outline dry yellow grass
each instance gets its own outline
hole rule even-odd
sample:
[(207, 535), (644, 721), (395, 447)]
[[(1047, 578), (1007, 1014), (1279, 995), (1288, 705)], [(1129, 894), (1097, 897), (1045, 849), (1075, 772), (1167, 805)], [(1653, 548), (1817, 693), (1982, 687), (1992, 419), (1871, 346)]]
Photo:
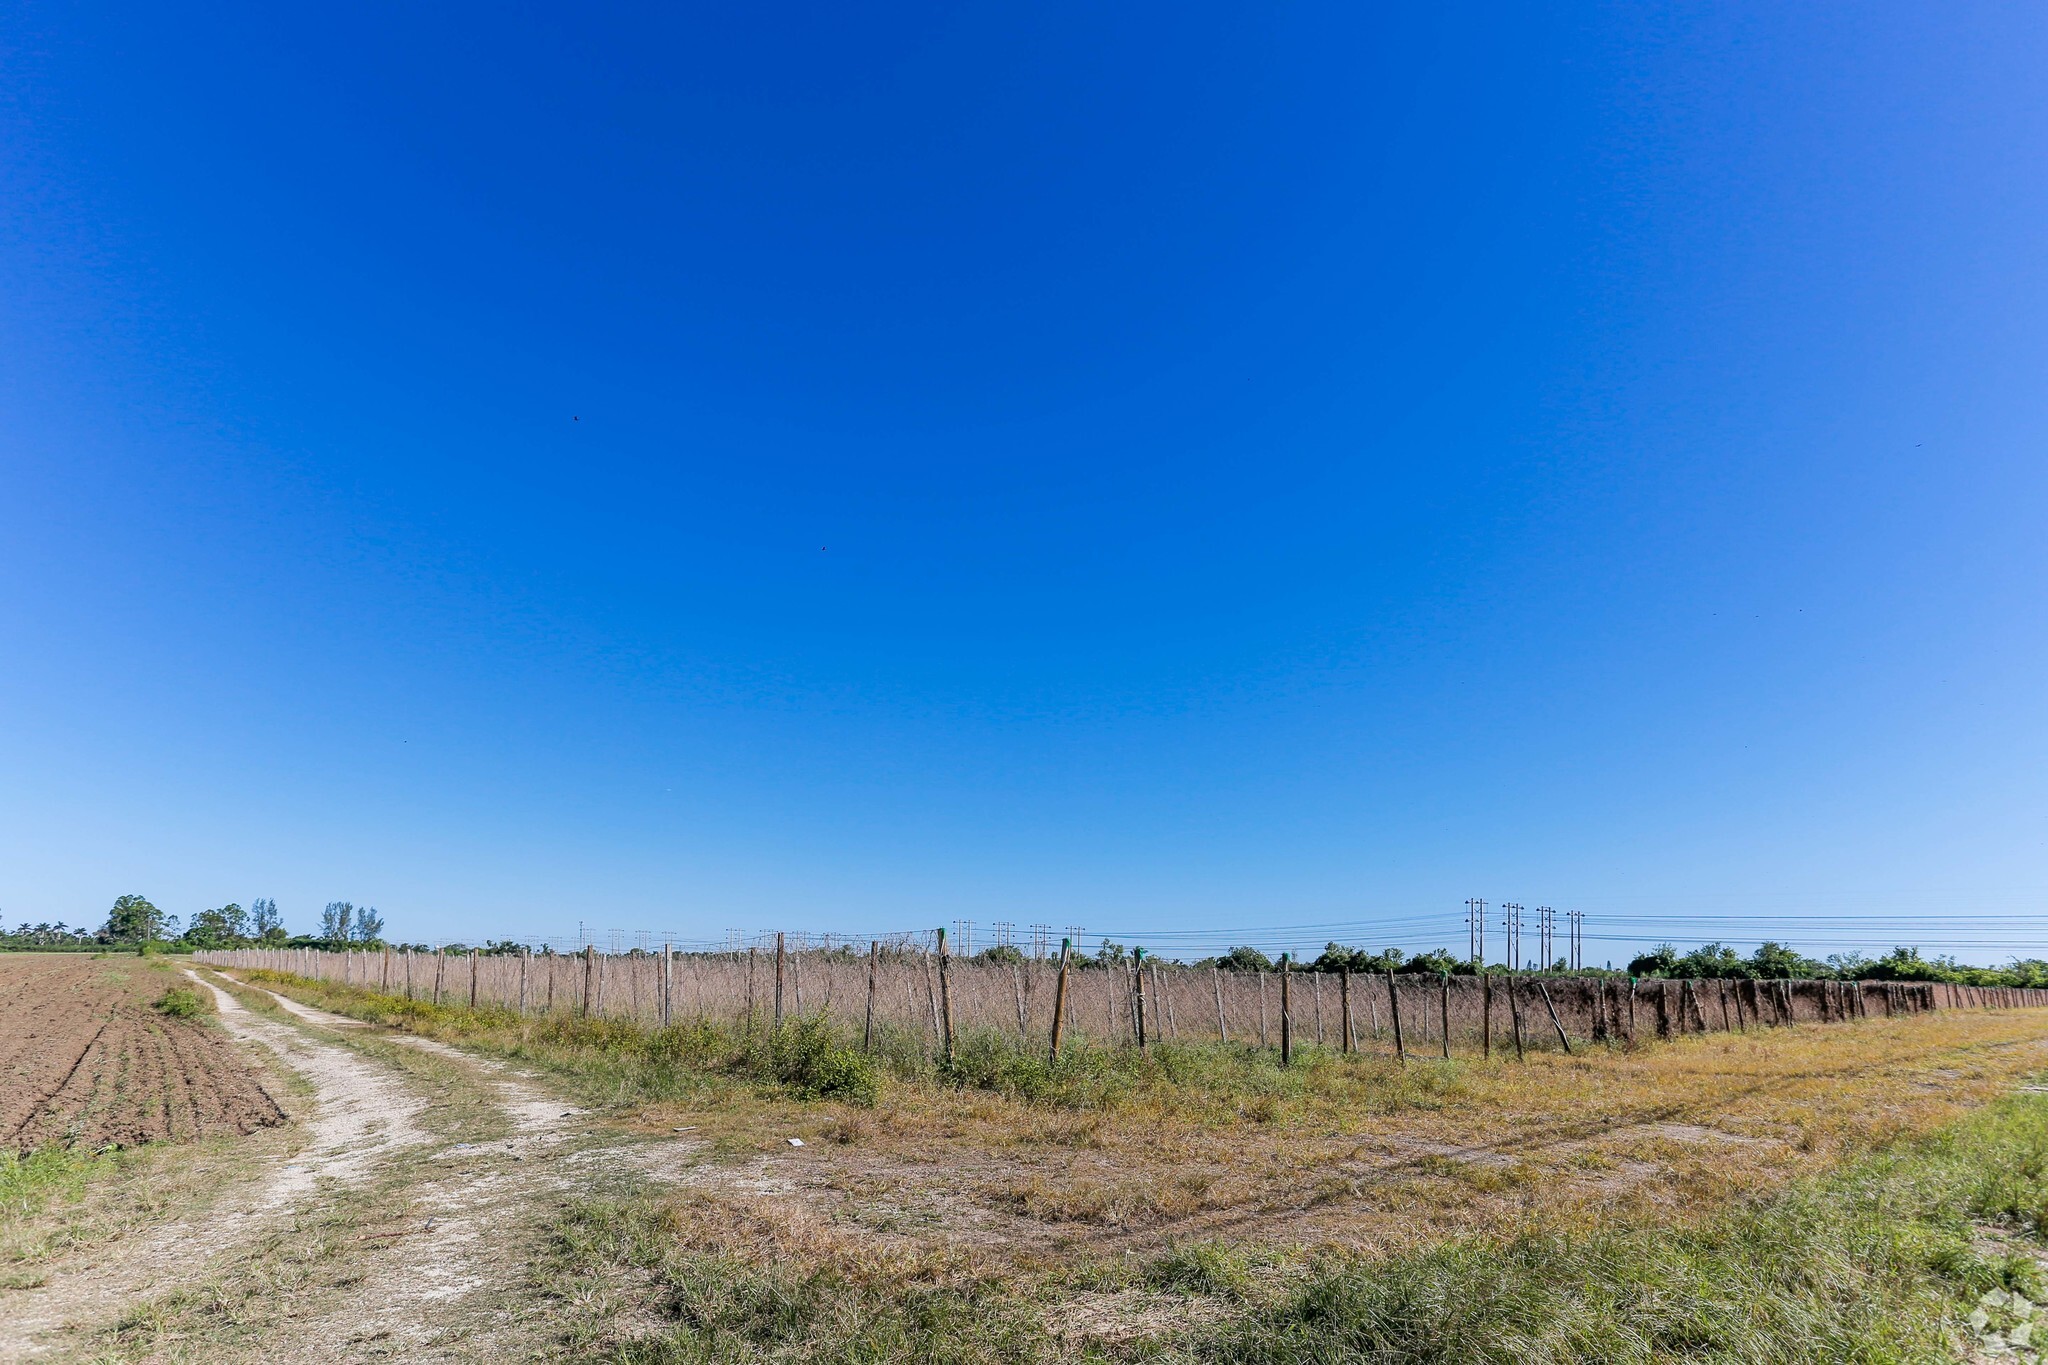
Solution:
[[(1397, 1250), (1459, 1232), (1705, 1213), (1737, 1195), (1771, 1189), (1850, 1152), (1936, 1128), (2048, 1065), (2048, 1015), (2036, 1012), (1957, 1012), (1888, 1020), (1684, 1039), (1631, 1052), (1400, 1064), (1380, 1057), (1317, 1060), (1298, 1093), (1282, 1098), (1158, 1090), (1103, 1110), (1075, 1113), (935, 1085), (898, 1084), (875, 1112), (744, 1096), (705, 1110), (652, 1104), (635, 1115), (650, 1130), (687, 1126), (712, 1142), (709, 1164), (678, 1199), (678, 1222), (707, 1228), (748, 1222), (766, 1193), (793, 1234), (778, 1252), (898, 1274), (913, 1266), (1028, 1278), (1112, 1255), (1225, 1236), (1239, 1245)], [(727, 1195), (736, 1173), (746, 1195)]]

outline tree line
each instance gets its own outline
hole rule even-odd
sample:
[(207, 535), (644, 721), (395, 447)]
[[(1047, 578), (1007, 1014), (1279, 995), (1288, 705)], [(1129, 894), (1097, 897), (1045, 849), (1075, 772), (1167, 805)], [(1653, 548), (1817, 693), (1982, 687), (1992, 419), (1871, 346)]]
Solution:
[(196, 911), (182, 928), (179, 916), (164, 912), (144, 895), (122, 895), (115, 899), (105, 921), (96, 928), (66, 925), (63, 921), (31, 923), (25, 920), (10, 929), (0, 922), (0, 949), (145, 947), (171, 951), (214, 950), (253, 947), (304, 947), (336, 949), (425, 946), (386, 943), (384, 918), (375, 908), (344, 901), (331, 901), (322, 909), (317, 932), (294, 934), (287, 929), (274, 899), (257, 897), (246, 909), (237, 902)]

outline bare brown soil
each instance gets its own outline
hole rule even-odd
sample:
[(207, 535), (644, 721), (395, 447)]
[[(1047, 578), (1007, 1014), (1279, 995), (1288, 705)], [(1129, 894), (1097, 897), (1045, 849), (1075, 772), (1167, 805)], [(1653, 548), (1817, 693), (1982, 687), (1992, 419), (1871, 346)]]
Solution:
[(251, 1131), (284, 1122), (285, 1114), (228, 1037), (207, 1020), (170, 1018), (153, 1005), (181, 977), (137, 958), (0, 953), (0, 1143), (22, 1152), (53, 1143), (100, 1147)]

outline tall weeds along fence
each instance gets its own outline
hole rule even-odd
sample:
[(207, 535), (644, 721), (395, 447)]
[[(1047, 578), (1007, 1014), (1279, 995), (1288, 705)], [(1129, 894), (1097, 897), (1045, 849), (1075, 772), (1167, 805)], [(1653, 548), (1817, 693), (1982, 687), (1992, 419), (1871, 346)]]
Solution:
[(1276, 1047), (1374, 1048), (1421, 1056), (1566, 1049), (1579, 1045), (1895, 1016), (1947, 1009), (2033, 1008), (2048, 1005), (2048, 991), (1880, 981), (1623, 979), (1537, 975), (1342, 974), (1310, 971), (1235, 972), (1161, 962), (1067, 967), (1049, 959), (989, 964), (920, 950), (673, 952), (553, 955), (250, 949), (199, 953), (198, 960), (220, 967), (266, 969), (436, 1004), (500, 1009), (524, 1016), (564, 1015), (622, 1020), (652, 1027), (701, 1019), (742, 1026), (829, 1013), (859, 1029), (920, 1037), (936, 1053), (965, 1032), (990, 1031), (1041, 1047), (1053, 1039), (1055, 999), (1063, 1000), (1062, 1041), (1120, 1045), (1205, 1041)]

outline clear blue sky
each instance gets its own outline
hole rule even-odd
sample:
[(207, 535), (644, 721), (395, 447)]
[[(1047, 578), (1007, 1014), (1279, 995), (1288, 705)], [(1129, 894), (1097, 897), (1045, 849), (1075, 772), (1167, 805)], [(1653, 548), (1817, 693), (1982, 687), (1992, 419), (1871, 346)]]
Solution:
[(1785, 935), (1811, 949), (1897, 938), (1987, 959), (2048, 950), (2045, 907), (2048, 775), (2048, 13), (2033, 5), (1441, 6), (13, 6), (0, 39), (0, 917), (98, 920), (116, 893), (143, 892), (174, 913), (268, 894), (299, 929), (332, 897), (376, 904), (404, 937), (572, 934), (578, 921), (716, 937), (729, 927), (876, 930), (969, 919), (1130, 931), (1441, 920), (1361, 937), (1456, 944), (1466, 896), (1584, 909), (1600, 961), (1629, 936), (1722, 937), (1720, 916), (1873, 913), (1930, 923)]

